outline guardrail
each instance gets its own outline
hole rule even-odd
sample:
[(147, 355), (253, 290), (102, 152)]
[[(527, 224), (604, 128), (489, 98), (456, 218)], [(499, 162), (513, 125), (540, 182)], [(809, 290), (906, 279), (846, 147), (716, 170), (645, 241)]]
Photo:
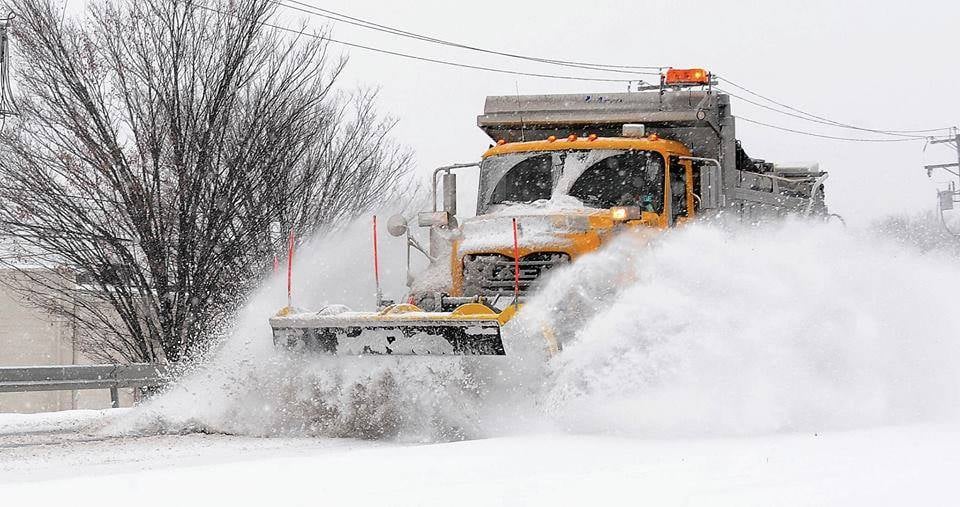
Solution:
[(0, 367), (0, 392), (52, 391), (61, 390), (110, 389), (111, 403), (114, 408), (119, 407), (118, 388), (155, 387), (162, 385), (168, 377), (168, 369), (165, 365), (140, 363), (134, 364), (39, 366), (15, 367)]

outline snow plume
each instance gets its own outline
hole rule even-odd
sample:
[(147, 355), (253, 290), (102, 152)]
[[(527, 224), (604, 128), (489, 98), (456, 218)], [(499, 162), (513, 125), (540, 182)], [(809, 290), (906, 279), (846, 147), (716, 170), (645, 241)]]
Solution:
[[(208, 359), (196, 365), (165, 393), (142, 406), (108, 430), (123, 433), (204, 431), (269, 436), (329, 436), (366, 438), (455, 439), (473, 435), (470, 391), (477, 390), (473, 378), (458, 360), (439, 358), (416, 358), (412, 361), (389, 357), (309, 358), (274, 350), (268, 319), (286, 304), (285, 272), (279, 274), (258, 293), (238, 316), (234, 329)], [(344, 303), (356, 310), (371, 310), (375, 307), (370, 221), (366, 217), (345, 229), (317, 239), (296, 251), (294, 266), (293, 303), (300, 308), (317, 308), (325, 304)], [(387, 236), (383, 230), (380, 240), (381, 277), (385, 295), (399, 297), (404, 294), (402, 241)]]
[[(928, 237), (918, 246), (898, 228), (845, 229), (838, 224), (790, 223), (732, 229), (701, 223), (655, 236), (650, 243), (626, 236), (558, 271), (504, 330), (507, 357), (482, 359), (357, 357), (304, 359), (273, 350), (267, 318), (285, 303), (285, 288), (279, 279), (263, 289), (238, 318), (236, 329), (213, 357), (161, 396), (130, 413), (114, 431), (207, 431), (261, 435), (294, 435), (400, 439), (406, 441), (443, 440), (547, 430), (645, 435), (738, 434), (829, 429), (953, 417), (960, 407), (960, 326), (955, 295), (960, 284), (960, 264), (953, 248), (932, 247)], [(365, 222), (300, 250), (296, 264), (294, 298), (296, 305), (314, 309), (321, 304), (345, 302), (356, 309), (371, 308), (374, 290), (368, 266), (369, 224)], [(382, 240), (387, 296), (403, 294), (401, 243)], [(544, 329), (563, 341), (563, 352), (549, 359), (543, 350)]]
[[(153, 433), (210, 432), (262, 436), (319, 436), (373, 439), (392, 438), (414, 441), (461, 439), (476, 434), (466, 393), (474, 387), (458, 365), (448, 361), (397, 361), (392, 358), (376, 359), (353, 357), (335, 360), (311, 360), (279, 354), (271, 354), (258, 360), (230, 365), (222, 358), (201, 368), (159, 399), (139, 409), (113, 430), (118, 432)], [(224, 366), (238, 366), (235, 371), (224, 371)]]
[(705, 224), (668, 232), (647, 246), (625, 237), (558, 274), (525, 309), (525, 328), (536, 330), (541, 323), (557, 321), (565, 350), (550, 363), (541, 401), (549, 415), (564, 428), (573, 431), (607, 431), (644, 434), (736, 434), (790, 430), (811, 430), (934, 419), (956, 415), (960, 406), (960, 326), (955, 295), (960, 284), (960, 261), (932, 248), (922, 253), (907, 241), (847, 230), (835, 225), (792, 222), (730, 231)]

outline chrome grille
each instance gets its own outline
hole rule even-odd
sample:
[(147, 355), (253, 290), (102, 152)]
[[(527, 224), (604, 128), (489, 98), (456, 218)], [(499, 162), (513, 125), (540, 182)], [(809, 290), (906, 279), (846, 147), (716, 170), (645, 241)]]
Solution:
[[(512, 296), (514, 291), (514, 258), (499, 254), (468, 254), (463, 257), (463, 296), (482, 296), (493, 297), (503, 295)], [(560, 252), (535, 252), (519, 258), (519, 295), (525, 295), (546, 272), (558, 266), (569, 262), (570, 258), (568, 254)]]

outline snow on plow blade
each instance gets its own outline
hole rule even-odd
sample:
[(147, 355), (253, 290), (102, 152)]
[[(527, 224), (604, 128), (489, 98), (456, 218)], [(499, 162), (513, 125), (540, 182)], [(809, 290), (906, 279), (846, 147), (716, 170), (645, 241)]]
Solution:
[(395, 305), (378, 312), (327, 311), (312, 313), (292, 313), (286, 308), (270, 320), (275, 346), (294, 350), (339, 355), (505, 355), (500, 328), (513, 313), (512, 308), (498, 314), (484, 305), (472, 303), (461, 306), (452, 312), (425, 312), (412, 305)]

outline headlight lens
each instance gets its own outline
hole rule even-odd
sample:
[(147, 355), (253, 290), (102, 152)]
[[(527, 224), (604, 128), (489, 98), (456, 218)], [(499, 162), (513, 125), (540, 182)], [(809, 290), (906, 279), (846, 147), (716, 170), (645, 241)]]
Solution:
[(630, 206), (626, 206), (624, 207), (614, 207), (610, 209), (611, 219), (615, 221), (621, 221), (637, 220), (641, 218), (642, 213), (640, 207)]

